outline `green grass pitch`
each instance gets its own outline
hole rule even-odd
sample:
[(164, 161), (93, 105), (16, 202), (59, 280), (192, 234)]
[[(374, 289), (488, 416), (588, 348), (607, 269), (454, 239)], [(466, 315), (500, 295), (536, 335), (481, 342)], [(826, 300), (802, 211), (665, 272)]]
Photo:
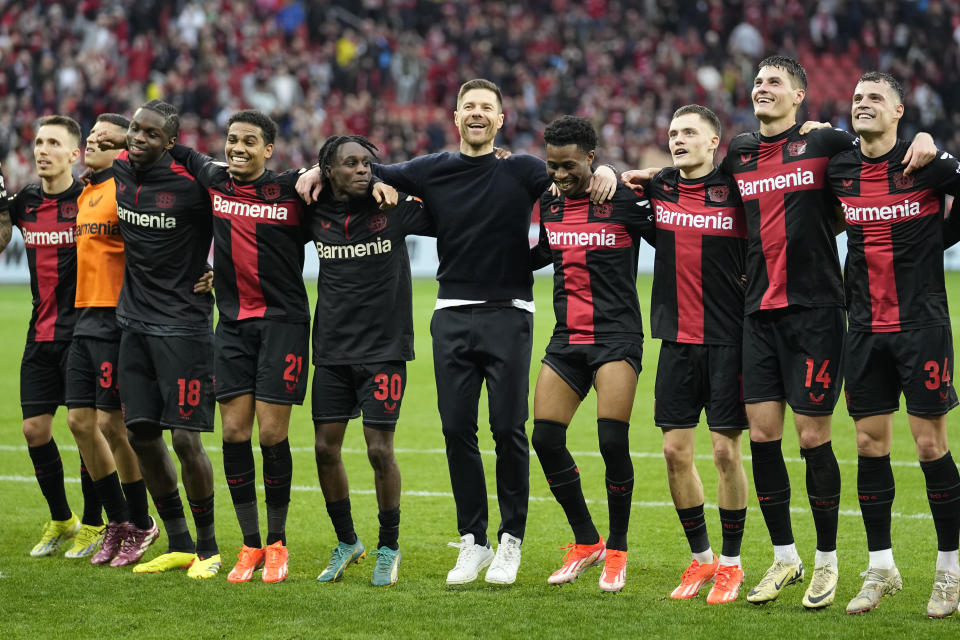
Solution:
[[(659, 342), (648, 338), (632, 420), (631, 447), (636, 474), (626, 589), (618, 595), (600, 594), (597, 569), (591, 569), (572, 585), (549, 587), (545, 578), (560, 565), (562, 546), (572, 539), (561, 510), (550, 495), (535, 455), (531, 461), (531, 501), (521, 569), (516, 585), (497, 588), (480, 581), (460, 588), (448, 588), (443, 581), (457, 554), (445, 544), (458, 538), (434, 388), (428, 325), (437, 288), (433, 280), (416, 280), (414, 286), (417, 359), (411, 366), (396, 442), (403, 481), (400, 583), (387, 591), (369, 586), (374, 557), (349, 568), (342, 582), (322, 585), (315, 582), (335, 541), (316, 478), (309, 406), (294, 409), (290, 435), (294, 458), (294, 486), (287, 530), (291, 573), (285, 584), (228, 584), (225, 578), (242, 541), (223, 476), (219, 432), (205, 437), (215, 471), (218, 536), (225, 564), (221, 575), (200, 584), (180, 573), (136, 576), (128, 570), (93, 567), (85, 561), (27, 556), (49, 514), (36, 484), (20, 430), (18, 367), (30, 307), (28, 287), (0, 286), (0, 340), (5, 345), (0, 390), (0, 484), (0, 638), (168, 637), (217, 638), (248, 637), (292, 638), (423, 637), (533, 638), (726, 637), (822, 637), (957, 636), (960, 619), (928, 621), (923, 614), (932, 583), (937, 544), (904, 412), (898, 413), (892, 458), (897, 485), (893, 524), (894, 550), (905, 588), (866, 616), (846, 616), (842, 608), (858, 589), (868, 555), (856, 498), (856, 453), (853, 426), (841, 401), (834, 420), (834, 442), (843, 478), (839, 539), (840, 582), (836, 604), (822, 612), (806, 612), (800, 605), (803, 587), (788, 587), (777, 602), (758, 608), (745, 602), (745, 592), (760, 578), (772, 559), (772, 549), (752, 494), (742, 555), (747, 579), (739, 602), (714, 608), (705, 604), (706, 589), (697, 600), (677, 602), (668, 598), (690, 556), (668, 493), (659, 430), (652, 425), (653, 387)], [(597, 453), (594, 396), (589, 396), (570, 428), (569, 443), (582, 472), (584, 489), (601, 532), (606, 530), (602, 461)], [(377, 523), (372, 473), (364, 453), (362, 433), (356, 422), (348, 429), (344, 457), (350, 479), (357, 533), (370, 546), (376, 545)], [(793, 523), (801, 556), (812, 570), (815, 541), (795, 432), (789, 419), (783, 443), (793, 488)], [(537, 307), (530, 399), (541, 356), (553, 325), (550, 278), (538, 278), (535, 287)], [(697, 431), (698, 465), (706, 487), (708, 525), (715, 550), (720, 542), (713, 468), (706, 427)], [(61, 408), (53, 431), (63, 454), (71, 506), (80, 511), (79, 459)], [(481, 402), (480, 435), (491, 502), (491, 536), (498, 522), (493, 471), (494, 461), (484, 398)], [(645, 315), (649, 306), (650, 277), (642, 275), (637, 284)], [(960, 305), (960, 275), (947, 275), (953, 305)], [(146, 557), (166, 549), (163, 535)]]

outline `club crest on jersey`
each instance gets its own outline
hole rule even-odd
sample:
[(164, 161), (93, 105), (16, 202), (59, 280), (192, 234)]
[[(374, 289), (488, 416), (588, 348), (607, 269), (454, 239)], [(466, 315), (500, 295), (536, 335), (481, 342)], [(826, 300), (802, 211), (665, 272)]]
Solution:
[(375, 233), (383, 230), (387, 225), (387, 217), (383, 214), (376, 214), (370, 218), (368, 223), (368, 227), (371, 233)]
[(269, 183), (262, 186), (260, 190), (263, 198), (267, 200), (274, 200), (280, 197), (281, 193), (280, 185), (276, 183)]
[(158, 207), (164, 209), (168, 209), (173, 207), (176, 201), (176, 196), (170, 192), (158, 192), (155, 197), (155, 202)]
[(893, 174), (893, 181), (896, 188), (901, 190), (906, 189), (913, 188), (915, 180), (913, 176), (904, 175), (902, 172)]
[(807, 144), (807, 140), (801, 140), (799, 141), (789, 142), (787, 146), (787, 151), (789, 156), (793, 157), (802, 155), (806, 152)]
[(600, 218), (608, 218), (612, 215), (613, 209), (613, 204), (610, 202), (606, 202), (598, 205), (594, 205), (593, 212), (595, 217)]
[(716, 186), (712, 186), (707, 189), (707, 197), (710, 202), (725, 202), (729, 197), (729, 187), (724, 185), (720, 185)]
[(59, 206), (59, 212), (61, 217), (68, 218), (75, 218), (78, 211), (78, 207), (76, 202), (69, 201), (71, 202), (61, 202)]

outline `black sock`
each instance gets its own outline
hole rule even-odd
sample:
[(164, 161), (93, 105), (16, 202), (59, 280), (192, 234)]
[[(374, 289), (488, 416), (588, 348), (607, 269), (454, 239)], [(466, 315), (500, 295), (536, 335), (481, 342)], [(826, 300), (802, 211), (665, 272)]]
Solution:
[(351, 508), (349, 496), (343, 500), (332, 502), (326, 502), (326, 509), (333, 525), (339, 541), (348, 544), (355, 544), (357, 539), (351, 514)]
[(866, 535), (869, 551), (877, 551), (892, 548), (891, 537), (891, 513), (895, 492), (895, 484), (889, 455), (877, 457), (858, 456), (857, 485), (858, 498)]
[(931, 461), (921, 461), (920, 465), (925, 477), (928, 499), (937, 535), (939, 551), (956, 551), (960, 542), (960, 493), (960, 475), (949, 450), (942, 458)]
[(290, 498), (292, 471), (292, 458), (288, 439), (271, 446), (260, 446), (263, 459), (263, 470), (265, 498), (268, 523), (267, 545), (272, 544), (279, 541), (286, 546), (285, 526)]
[(801, 456), (806, 462), (806, 485), (817, 536), (817, 550), (825, 552), (836, 551), (836, 546), (841, 485), (840, 470), (830, 441), (813, 448), (800, 450)]
[(378, 519), (380, 524), (379, 533), (378, 547), (386, 547), (394, 550), (398, 550), (398, 540), (400, 516), (400, 509), (397, 507), (393, 509), (385, 511), (379, 511)]
[(693, 507), (682, 509), (677, 509), (677, 514), (686, 537), (692, 553), (701, 553), (706, 551), (710, 548), (710, 544), (705, 520), (704, 505), (702, 504)]
[(83, 499), (83, 514), (81, 520), (81, 524), (98, 527), (103, 526), (102, 511), (102, 504), (98, 495), (92, 479), (85, 465), (81, 459), (80, 471), (81, 487)]
[(632, 503), (632, 494), (634, 483), (634, 471), (629, 452), (629, 423), (613, 419), (599, 418), (598, 423), (599, 448), (605, 463), (605, 482), (607, 493), (610, 531), (606, 547), (615, 550), (627, 551), (627, 535)]
[(731, 510), (719, 508), (720, 519), (722, 531), (722, 547), (721, 554), (728, 557), (735, 557), (740, 555), (741, 545), (744, 531), (747, 508)]
[(254, 548), (261, 548), (262, 543), (260, 534), (255, 479), (255, 466), (251, 440), (240, 442), (223, 442), (223, 461), (225, 474), (229, 490), (243, 538), (243, 545)]
[(147, 492), (145, 483), (143, 479), (130, 483), (123, 483), (121, 484), (128, 508), (130, 513), (129, 517), (131, 522), (139, 529), (149, 529), (152, 525), (151, 519), (149, 515)]
[(789, 478), (781, 450), (781, 440), (767, 442), (759, 442), (751, 441), (752, 466), (757, 497), (773, 545), (788, 545), (794, 543), (789, 509), (791, 492)]
[(119, 479), (118, 473), (115, 471), (110, 474), (98, 480), (94, 481), (94, 486), (106, 512), (108, 521), (114, 523), (123, 523), (130, 520), (130, 514)]
[(35, 447), (28, 447), (28, 451), (34, 466), (35, 474), (42, 493), (47, 502), (52, 520), (62, 521), (71, 519), (72, 514), (65, 493), (62, 461), (55, 441), (52, 437), (48, 443)]
[(187, 497), (194, 519), (197, 538), (197, 554), (202, 560), (219, 553), (215, 534), (214, 517), (214, 494), (196, 501)]
[(154, 505), (163, 524), (168, 538), (168, 552), (179, 552), (196, 553), (196, 547), (187, 527), (180, 492), (176, 490), (168, 495), (154, 498)]
[(557, 422), (537, 419), (534, 423), (534, 428), (531, 440), (551, 491), (563, 510), (573, 531), (576, 544), (595, 544), (600, 541), (600, 536), (592, 520), (582, 492), (579, 471), (566, 445), (566, 425)]

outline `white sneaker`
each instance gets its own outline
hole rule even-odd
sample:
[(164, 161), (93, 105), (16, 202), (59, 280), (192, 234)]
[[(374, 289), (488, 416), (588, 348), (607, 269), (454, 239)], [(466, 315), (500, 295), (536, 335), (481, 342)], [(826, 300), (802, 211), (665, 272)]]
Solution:
[(475, 544), (473, 534), (466, 534), (461, 537), (461, 543), (448, 543), (448, 545), (460, 549), (456, 565), (448, 574), (446, 581), (448, 585), (466, 584), (475, 580), (478, 576), (480, 570), (490, 565), (494, 557), (494, 551), (489, 547)]
[(485, 576), (485, 581), (492, 584), (509, 585), (515, 582), (521, 559), (521, 540), (507, 533), (503, 533), (494, 558)]

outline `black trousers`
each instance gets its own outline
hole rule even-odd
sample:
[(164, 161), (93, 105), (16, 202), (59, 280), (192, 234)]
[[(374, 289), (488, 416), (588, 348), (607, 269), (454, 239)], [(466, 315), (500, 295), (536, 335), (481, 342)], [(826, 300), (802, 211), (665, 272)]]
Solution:
[(488, 501), (483, 466), (478, 445), (478, 406), (482, 383), (486, 383), (489, 407), (490, 426), (495, 443), (497, 493), (501, 516), (497, 539), (505, 532), (522, 540), (524, 533), (529, 499), (529, 445), (525, 429), (528, 411), (529, 371), (531, 354), (533, 315), (517, 308), (465, 306), (444, 308), (434, 312), (431, 325), (438, 406), (441, 419), (460, 535), (472, 533), (478, 541), (485, 538), (488, 521)]

